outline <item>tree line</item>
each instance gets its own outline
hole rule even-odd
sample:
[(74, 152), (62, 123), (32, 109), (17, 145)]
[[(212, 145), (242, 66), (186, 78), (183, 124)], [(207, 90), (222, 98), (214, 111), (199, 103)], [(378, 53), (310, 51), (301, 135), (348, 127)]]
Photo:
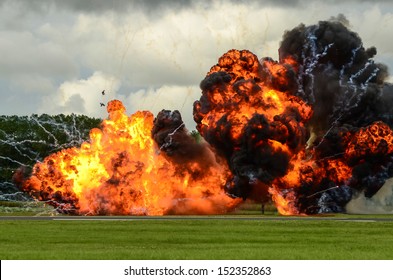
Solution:
[(42, 114), (42, 115), (34, 114), (30, 116), (0, 116), (0, 200), (6, 194), (14, 193), (19, 190), (12, 180), (16, 170), (22, 169), (27, 173), (31, 172), (31, 169), (36, 162), (41, 161), (47, 156), (62, 149), (78, 146), (83, 142), (89, 139), (89, 132), (92, 128), (99, 127), (102, 120), (97, 118), (93, 118), (83, 115), (72, 114), (68, 115), (61, 114), (55, 115)]

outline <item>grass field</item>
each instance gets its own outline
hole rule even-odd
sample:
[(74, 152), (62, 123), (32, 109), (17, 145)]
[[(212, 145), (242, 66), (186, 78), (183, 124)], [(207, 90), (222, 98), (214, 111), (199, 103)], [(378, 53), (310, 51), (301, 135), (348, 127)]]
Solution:
[(55, 220), (39, 221), (0, 220), (0, 259), (90, 259), (95, 260), (106, 259), (263, 259), (393, 259), (393, 222), (387, 221), (371, 222), (367, 220), (344, 221), (320, 220), (307, 218), (298, 220), (289, 218), (282, 220), (260, 219), (244, 220), (238, 219), (226, 220), (222, 219), (162, 220), (96, 221), (59, 221)]

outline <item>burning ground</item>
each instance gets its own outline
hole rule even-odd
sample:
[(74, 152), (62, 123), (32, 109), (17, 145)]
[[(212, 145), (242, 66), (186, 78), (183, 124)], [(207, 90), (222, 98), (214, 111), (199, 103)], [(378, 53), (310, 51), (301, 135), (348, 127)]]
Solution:
[(106, 214), (151, 215), (205, 213), (224, 213), (232, 209), (243, 199), (265, 201), (271, 197), (282, 215), (295, 215), (345, 211), (345, 206), (352, 199), (360, 197), (370, 198), (376, 194), (393, 174), (392, 162), (393, 120), (392, 109), (393, 87), (383, 81), (388, 76), (386, 66), (374, 62), (375, 47), (365, 49), (359, 36), (344, 25), (343, 17), (309, 26), (301, 25), (285, 33), (279, 49), (279, 60), (260, 58), (246, 50), (231, 50), (224, 54), (210, 70), (201, 84), (202, 97), (194, 103), (194, 117), (199, 133), (206, 140), (198, 144), (185, 128), (179, 112), (163, 110), (155, 117), (149, 112), (138, 112), (128, 117), (120, 101), (113, 101), (108, 104), (109, 119), (102, 122), (102, 129), (92, 129), (89, 143), (53, 154), (35, 166), (31, 177), (24, 182), (23, 189), (35, 197), (55, 206), (59, 211), (80, 214)]

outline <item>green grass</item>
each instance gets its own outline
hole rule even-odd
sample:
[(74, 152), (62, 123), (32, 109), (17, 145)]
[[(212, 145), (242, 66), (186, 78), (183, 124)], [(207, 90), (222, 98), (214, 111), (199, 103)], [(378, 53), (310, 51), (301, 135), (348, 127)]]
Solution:
[[(0, 216), (50, 216), (58, 214), (54, 208), (48, 205), (43, 202), (37, 201), (28, 201), (24, 202), (18, 201), (0, 201)], [(261, 205), (253, 202), (246, 201), (237, 207), (230, 215), (261, 215)], [(277, 215), (277, 210), (272, 203), (265, 204), (265, 215)]]
[(50, 215), (56, 213), (53, 207), (49, 206), (42, 202), (36, 201), (29, 201), (25, 202), (17, 201), (0, 201), (0, 216), (25, 216), (46, 215)]
[(243, 220), (239, 219), (227, 220), (218, 219), (172, 220), (91, 221), (22, 221), (18, 220), (0, 221), (0, 259), (166, 259), (326, 259), (393, 259), (393, 222), (369, 222), (316, 220), (307, 218), (299, 220), (289, 218), (284, 220)]

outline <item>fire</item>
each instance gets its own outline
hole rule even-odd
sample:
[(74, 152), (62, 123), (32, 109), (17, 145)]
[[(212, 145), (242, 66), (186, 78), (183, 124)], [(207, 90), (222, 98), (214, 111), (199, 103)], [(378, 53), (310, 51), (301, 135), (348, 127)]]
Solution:
[[(108, 104), (109, 119), (103, 121), (101, 129), (93, 129), (90, 134), (90, 141), (85, 143), (79, 148), (66, 149), (51, 155), (42, 162), (35, 165), (32, 177), (25, 182), (25, 189), (38, 198), (53, 205), (60, 211), (87, 215), (108, 214), (131, 215), (162, 215), (170, 213), (184, 214), (189, 213), (224, 213), (234, 207), (239, 202), (228, 197), (222, 189), (228, 173), (227, 167), (223, 165), (210, 166), (203, 177), (196, 177), (172, 162), (161, 153), (151, 136), (153, 125), (154, 117), (149, 111), (138, 112), (130, 116), (125, 115), (125, 108), (120, 101), (114, 100)], [(197, 163), (192, 163), (193, 170), (205, 168)]]
[[(349, 41), (357, 41), (357, 38), (340, 24), (323, 22), (308, 29), (301, 26), (286, 34), (288, 41), (284, 41), (280, 51), (280, 58), (279, 62), (269, 58), (258, 59), (254, 54), (246, 50), (231, 50), (224, 54), (210, 70), (201, 84), (202, 97), (194, 103), (194, 118), (199, 132), (221, 154), (225, 156), (232, 174), (227, 183), (228, 192), (235, 196), (260, 200), (261, 193), (269, 193), (281, 215), (299, 215), (307, 213), (317, 213), (323, 208), (342, 207), (347, 199), (348, 188), (357, 189), (359, 184), (367, 184), (375, 190), (383, 184), (371, 184), (364, 174), (386, 178), (389, 174), (390, 159), (393, 152), (393, 134), (389, 125), (378, 120), (370, 124), (369, 115), (357, 119), (348, 113), (353, 110), (355, 116), (360, 114), (359, 107), (370, 100), (379, 100), (381, 92), (372, 92), (377, 86), (368, 86), (375, 74), (382, 69), (367, 70), (370, 64), (367, 58), (372, 52), (364, 54), (364, 69), (358, 65), (347, 74), (346, 72), (358, 58), (356, 53), (361, 47), (361, 42), (357, 42), (360, 48), (351, 50), (343, 61), (338, 48), (348, 51), (348, 46), (339, 46), (346, 40), (342, 39), (329, 43), (325, 40), (335, 40), (341, 36), (347, 36)], [(332, 202), (328, 200), (338, 192), (343, 192), (343, 199)], [(322, 37), (321, 42), (317, 41), (317, 35), (310, 35), (311, 31)], [(356, 127), (363, 121), (368, 124), (361, 127)], [(363, 72), (370, 72), (368, 78)], [(385, 118), (391, 113), (384, 113)], [(359, 84), (354, 81), (359, 78)]]
[[(194, 103), (194, 118), (197, 123), (197, 128), (204, 137), (212, 144), (220, 143), (218, 150), (225, 149), (224, 153), (229, 159), (234, 175), (239, 177), (236, 182), (251, 182), (256, 178), (266, 184), (255, 184), (260, 185), (271, 184), (269, 191), (273, 196), (273, 200), (281, 214), (298, 214), (295, 206), (291, 206), (290, 199), (294, 199), (295, 195), (281, 195), (280, 189), (289, 189), (299, 184), (301, 180), (301, 174), (299, 170), (305, 165), (311, 165), (305, 158), (298, 157), (299, 153), (305, 154), (303, 148), (307, 139), (305, 124), (312, 116), (312, 108), (298, 97), (291, 95), (287, 88), (290, 83), (289, 72), (294, 70), (289, 63), (280, 64), (271, 60), (258, 61), (257, 57), (248, 51), (241, 51), (231, 50), (220, 58), (217, 65), (213, 66), (201, 85), (205, 99)], [(247, 165), (251, 168), (245, 174), (241, 167)], [(230, 183), (230, 189), (236, 188), (236, 183)], [(239, 163), (239, 168), (233, 167)]]
[(279, 188), (275, 186), (269, 188), (269, 192), (272, 196), (272, 199), (281, 215), (299, 215), (301, 214), (294, 204), (295, 199), (295, 195), (292, 191), (288, 191), (282, 192), (284, 191), (279, 190)]
[(354, 159), (369, 156), (379, 156), (393, 153), (393, 132), (390, 127), (386, 124), (382, 122), (376, 122), (365, 128), (360, 129), (352, 139), (345, 152), (346, 157)]

